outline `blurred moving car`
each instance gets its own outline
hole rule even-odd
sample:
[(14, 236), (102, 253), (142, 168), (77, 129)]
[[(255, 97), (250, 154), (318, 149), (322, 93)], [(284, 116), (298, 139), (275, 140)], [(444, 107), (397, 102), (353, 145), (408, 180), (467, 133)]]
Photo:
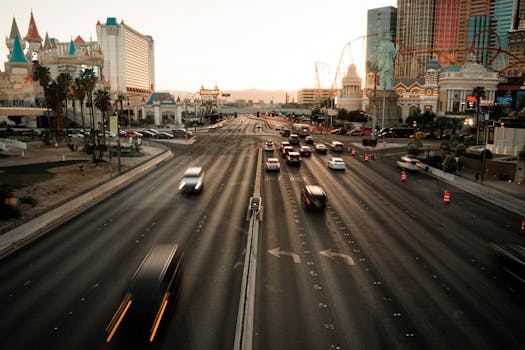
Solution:
[(407, 156), (404, 156), (400, 158), (400, 160), (396, 162), (399, 167), (403, 170), (413, 172), (417, 172), (421, 170), (420, 165), (423, 165), (422, 164), (418, 159)]
[(289, 151), (286, 157), (286, 161), (288, 165), (295, 165), (300, 166), (301, 164), (302, 159), (299, 152), (297, 152), (291, 151), (290, 153)]
[(276, 158), (268, 158), (265, 164), (265, 167), (266, 171), (280, 171), (280, 163), (278, 159)]
[(302, 205), (307, 209), (317, 210), (321, 210), (326, 208), (327, 198), (326, 194), (322, 187), (315, 185), (304, 185), (301, 196), (302, 200)]
[(143, 137), (143, 134), (140, 133), (136, 131), (132, 130), (129, 130), (124, 133), (125, 138), (126, 137)]
[(307, 137), (306, 135), (304, 142), (307, 144), (314, 144), (314, 140), (312, 136), (308, 135)]
[(265, 151), (272, 152), (274, 151), (274, 144), (272, 140), (268, 140), (265, 142), (264, 149)]
[(328, 163), (328, 167), (331, 169), (336, 170), (345, 170), (346, 168), (346, 166), (344, 160), (341, 158), (336, 157), (332, 157), (329, 161)]
[(330, 150), (331, 148), (332, 152), (337, 152), (339, 153), (344, 151), (344, 146), (342, 142), (338, 141), (332, 141), (330, 145)]
[(490, 243), (491, 248), (495, 251), (496, 257), (497, 262), (503, 271), (513, 278), (517, 280), (522, 283), (525, 283), (525, 247), (521, 245), (517, 244), (502, 244)]
[(204, 172), (202, 167), (189, 167), (185, 172), (179, 184), (179, 191), (184, 193), (188, 193), (199, 192), (202, 190), (204, 181)]
[(320, 154), (327, 154), (328, 148), (323, 144), (316, 144), (315, 147), (316, 152)]
[(106, 342), (111, 342), (119, 327), (124, 343), (133, 344), (140, 342), (153, 342), (159, 330), (163, 318), (173, 311), (182, 286), (183, 260), (184, 252), (179, 244), (161, 244), (153, 247), (147, 254), (132, 277), (130, 284), (118, 308), (106, 328)]
[(306, 157), (310, 157), (312, 152), (310, 147), (308, 146), (301, 146), (299, 152), (301, 156)]

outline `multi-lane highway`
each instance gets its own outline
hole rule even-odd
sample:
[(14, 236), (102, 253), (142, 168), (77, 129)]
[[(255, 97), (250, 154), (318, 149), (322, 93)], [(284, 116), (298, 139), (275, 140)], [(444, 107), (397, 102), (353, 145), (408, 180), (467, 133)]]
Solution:
[[(277, 151), (273, 155), (281, 159), (282, 167), (279, 173), (262, 173), (260, 186), (263, 207), (258, 238), (257, 272), (252, 334), (254, 349), (516, 349), (525, 341), (524, 305), (521, 287), (501, 274), (488, 242), (522, 242), (514, 227), (520, 217), (422, 174), (409, 174), (406, 182), (402, 182), (394, 158), (383, 157), (365, 162), (362, 157), (343, 154), (348, 170), (337, 173), (327, 168), (328, 155), (313, 154), (298, 167), (288, 167)], [(157, 243), (180, 243), (186, 254), (182, 292), (175, 311), (165, 318), (153, 347), (159, 349), (234, 349), (235, 338), (248, 227), (247, 209), (255, 184), (256, 170), (271, 153), (258, 154), (266, 139), (285, 140), (265, 122), (258, 129), (252, 119), (243, 116), (229, 120), (212, 133), (198, 133), (196, 142), (190, 145), (170, 144), (175, 156), (164, 165), (25, 248), (0, 261), (0, 349), (93, 349), (132, 348), (121, 338), (106, 344), (105, 328), (117, 308), (130, 279), (149, 249)], [(299, 198), (304, 184), (319, 184), (328, 195), (328, 207), (322, 214), (305, 211)], [(179, 178), (189, 166), (204, 166), (205, 184), (202, 193), (189, 197), (177, 192)], [(443, 204), (443, 189), (452, 190), (452, 203)], [(329, 143), (333, 135), (315, 135), (315, 142)], [(347, 144), (350, 138), (335, 136)]]

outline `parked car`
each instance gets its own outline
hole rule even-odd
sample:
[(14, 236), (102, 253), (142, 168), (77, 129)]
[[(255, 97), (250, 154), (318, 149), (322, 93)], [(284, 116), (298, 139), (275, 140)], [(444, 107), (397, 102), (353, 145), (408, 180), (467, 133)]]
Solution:
[(286, 157), (286, 161), (288, 165), (295, 165), (300, 166), (301, 164), (302, 159), (299, 152), (296, 152), (292, 151), (288, 153)]
[(169, 139), (173, 138), (173, 135), (167, 132), (159, 132), (156, 137), (156, 138), (161, 139)]
[(265, 167), (266, 171), (280, 171), (280, 163), (278, 159), (276, 158), (268, 158), (265, 164)]
[(328, 168), (335, 170), (345, 170), (346, 168), (346, 166), (344, 160), (341, 158), (336, 157), (332, 157), (329, 161), (328, 164)]
[(316, 152), (320, 154), (327, 154), (328, 149), (325, 145), (320, 143), (321, 144), (316, 144), (315, 147)]
[(310, 157), (312, 152), (310, 147), (308, 146), (301, 146), (299, 152), (301, 156), (306, 157)]
[(322, 210), (326, 208), (327, 201), (327, 197), (325, 192), (321, 186), (315, 185), (305, 185), (302, 190), (301, 199), (302, 197), (302, 205), (307, 209), (318, 210)]
[(189, 167), (185, 172), (179, 183), (179, 191), (183, 193), (192, 193), (199, 192), (202, 190), (204, 182), (204, 172), (202, 167)]
[(184, 138), (186, 137), (191, 138), (193, 135), (191, 131), (179, 128), (177, 129), (173, 129), (172, 131), (173, 137), (178, 138)]
[(308, 135), (307, 137), (306, 135), (304, 142), (307, 144), (314, 144), (314, 140), (312, 136)]
[(125, 132), (124, 136), (127, 137), (143, 137), (143, 134), (142, 134), (138, 132), (133, 130), (129, 130)]
[(430, 133), (428, 132), (417, 131), (415, 134), (409, 136), (410, 138), (417, 139), (426, 139), (428, 138)]

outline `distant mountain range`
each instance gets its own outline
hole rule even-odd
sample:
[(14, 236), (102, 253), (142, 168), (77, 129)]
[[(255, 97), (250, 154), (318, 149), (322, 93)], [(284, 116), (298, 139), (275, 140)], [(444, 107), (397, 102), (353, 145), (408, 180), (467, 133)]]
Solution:
[[(220, 98), (223, 102), (241, 100), (250, 100), (254, 102), (264, 101), (264, 103), (281, 103), (286, 103), (286, 94), (288, 94), (288, 102), (297, 101), (297, 91), (273, 90), (248, 89), (246, 90), (235, 90), (237, 91), (227, 90), (221, 91)], [(176, 100), (179, 96), (182, 100), (186, 97), (191, 98), (195, 95), (195, 92), (182, 91), (178, 90), (169, 91)], [(231, 94), (228, 96), (223, 96), (223, 94)]]

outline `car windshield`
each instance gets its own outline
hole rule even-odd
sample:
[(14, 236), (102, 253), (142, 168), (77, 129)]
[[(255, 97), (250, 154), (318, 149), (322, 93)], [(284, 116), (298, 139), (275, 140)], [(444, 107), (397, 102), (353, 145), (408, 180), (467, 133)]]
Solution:
[[(0, 26), (0, 126), (0, 350), (64, 349), (307, 349), (522, 349), (525, 345), (525, 232), (525, 0), (437, 1), (393, 0), (259, 1), (4, 1)], [(136, 276), (151, 249), (163, 245), (184, 247), (183, 274), (166, 274), (171, 265), (156, 259), (154, 273)]]

